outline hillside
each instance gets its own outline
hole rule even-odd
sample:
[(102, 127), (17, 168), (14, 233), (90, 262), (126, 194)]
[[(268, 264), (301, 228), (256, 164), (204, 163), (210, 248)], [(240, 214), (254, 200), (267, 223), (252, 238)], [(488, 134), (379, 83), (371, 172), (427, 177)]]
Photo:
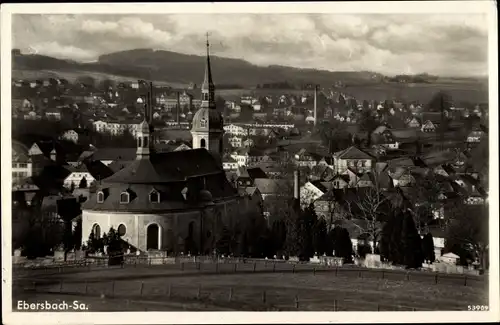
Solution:
[[(74, 61), (62, 60), (40, 55), (22, 55), (13, 57), (13, 68), (16, 72), (14, 76), (21, 75), (27, 71), (49, 71), (67, 73), (78, 71), (89, 74), (96, 73), (106, 75), (113, 79), (121, 78), (141, 78), (172, 83), (187, 84), (191, 82), (199, 83), (202, 81), (205, 62), (204, 56), (188, 55), (166, 51), (157, 51), (145, 49), (138, 49), (102, 55), (97, 62), (89, 63), (79, 63)], [(257, 66), (240, 59), (234, 59), (212, 56), (212, 68), (214, 79), (219, 84), (236, 84), (245, 87), (253, 87), (258, 84), (288, 81), (295, 84), (315, 83), (329, 85), (341, 80), (345, 83), (373, 83), (375, 78), (380, 80), (384, 77), (379, 74), (368, 72), (334, 72), (310, 69), (301, 69), (276, 65), (265, 67)]]

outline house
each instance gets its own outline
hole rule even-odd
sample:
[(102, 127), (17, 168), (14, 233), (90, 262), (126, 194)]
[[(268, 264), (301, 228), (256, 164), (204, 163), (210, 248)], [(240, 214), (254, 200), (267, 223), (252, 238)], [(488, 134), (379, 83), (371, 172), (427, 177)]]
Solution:
[(338, 174), (328, 181), (332, 184), (332, 188), (338, 189), (342, 189), (348, 187), (350, 183), (350, 179), (349, 175), (345, 174)]
[(260, 179), (264, 179), (268, 178), (264, 171), (261, 168), (257, 167), (248, 168), (243, 166), (244, 167), (238, 167), (236, 173), (236, 183), (237, 187), (243, 187), (254, 186), (255, 184), (254, 180), (258, 178)]
[(371, 173), (368, 172), (363, 174), (359, 178), (357, 184), (356, 182), (356, 187), (373, 187), (374, 185), (372, 180)]
[(231, 153), (231, 157), (237, 161), (239, 166), (243, 166), (252, 167), (258, 164), (269, 160), (269, 157), (261, 150), (257, 148), (253, 147), (240, 147), (235, 152)]
[(303, 149), (299, 150), (294, 156), (296, 165), (300, 167), (305, 167), (312, 168), (318, 164), (322, 157), (316, 153), (310, 152), (303, 148)]
[(228, 125), (224, 125), (224, 129), (225, 133), (236, 136), (244, 136), (248, 135), (249, 132), (248, 132), (247, 128), (239, 125), (234, 124), (230, 124)]
[(62, 139), (74, 142), (74, 143), (78, 143), (79, 135), (75, 130), (66, 130), (60, 137), (60, 139)]
[(439, 260), (444, 263), (455, 265), (457, 264), (457, 262), (460, 258), (459, 256), (451, 252), (449, 252), (439, 257)]
[(250, 139), (252, 138), (248, 138), (244, 141), (243, 142), (243, 146), (246, 147), (250, 147), (254, 146), (254, 140)]
[(82, 164), (76, 167), (71, 166), (67, 168), (69, 170), (70, 174), (65, 178), (63, 183), (64, 187), (69, 188), (73, 186), (75, 187), (73, 188), (79, 187), (79, 185), (83, 179), (85, 179), (88, 187), (95, 179), (87, 168), (85, 164)]
[(436, 131), (436, 127), (434, 123), (432, 121), (428, 120), (421, 126), (421, 131), (427, 133), (431, 132), (435, 132)]
[(334, 165), (334, 169), (336, 173), (342, 174), (347, 172), (348, 168), (361, 172), (370, 171), (372, 167), (372, 163), (374, 162), (374, 158), (369, 154), (354, 146), (353, 146), (333, 154)]
[(472, 130), (467, 136), (466, 142), (470, 144), (479, 143), (484, 136), (486, 134), (481, 130)]
[(232, 148), (238, 148), (242, 147), (242, 137), (240, 136), (233, 136), (229, 138), (228, 137), (228, 141)]
[(29, 150), (26, 146), (21, 143), (17, 141), (13, 140), (12, 143), (12, 184), (18, 184), (27, 178), (32, 176), (33, 172), (33, 167), (32, 162), (29, 155)]
[(300, 200), (301, 208), (306, 208), (317, 199), (324, 195), (327, 191), (331, 189), (331, 186), (329, 182), (323, 182), (320, 180), (315, 181), (310, 181), (305, 183), (300, 189)]

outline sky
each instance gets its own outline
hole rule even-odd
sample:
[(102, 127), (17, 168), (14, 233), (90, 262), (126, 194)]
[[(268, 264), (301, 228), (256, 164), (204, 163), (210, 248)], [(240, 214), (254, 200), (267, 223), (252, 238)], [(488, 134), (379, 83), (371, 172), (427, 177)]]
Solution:
[(426, 73), (444, 76), (487, 76), (488, 29), (486, 16), (478, 14), (461, 15), (457, 14), (434, 15), (424, 14), (367, 14), (355, 15), (333, 14), (240, 14), (165, 14), (103, 15), (87, 14), (71, 15), (67, 14), (51, 15), (17, 14), (13, 16), (13, 47), (21, 49), (23, 53), (36, 53), (59, 58), (87, 62), (95, 61), (100, 55), (118, 51), (142, 48), (162, 49), (186, 54), (205, 55), (205, 33), (209, 33), (212, 55), (242, 59), (257, 65), (280, 65), (336, 71), (372, 71), (388, 75)]

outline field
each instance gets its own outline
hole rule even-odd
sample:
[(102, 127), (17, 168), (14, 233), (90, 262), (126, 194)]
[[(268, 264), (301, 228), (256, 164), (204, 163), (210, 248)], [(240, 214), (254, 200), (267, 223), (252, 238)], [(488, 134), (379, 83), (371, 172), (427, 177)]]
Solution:
[[(314, 270), (308, 266), (298, 267), (297, 271), (292, 271), (290, 264), (238, 264), (236, 273), (233, 264), (202, 265), (200, 271), (193, 265), (180, 269), (180, 265), (162, 266), (128, 266), (124, 268), (87, 270), (80, 272), (48, 274), (44, 276), (39, 274), (31, 279), (14, 280), (14, 300), (25, 298), (28, 302), (47, 298), (64, 300), (67, 295), (79, 297), (83, 301), (88, 301), (91, 310), (208, 310), (288, 310), (319, 311), (386, 311), (467, 310), (468, 305), (487, 304), (487, 282), (472, 277), (466, 278), (443, 276), (436, 285), (434, 274), (412, 273), (389, 271), (382, 272), (365, 269), (339, 268), (338, 272)], [(30, 293), (20, 289), (24, 288), (37, 290)], [(270, 268), (277, 268), (274, 273)], [(251, 271), (255, 266), (257, 272)]]
[[(458, 102), (465, 101), (473, 103), (484, 102), (488, 101), (488, 85), (476, 82), (451, 82), (449, 83), (415, 84), (396, 84), (390, 83), (353, 86), (335, 90), (355, 97), (360, 100), (376, 100), (381, 101), (393, 98), (402, 98), (408, 101), (416, 101), (427, 104), (435, 93), (442, 90), (448, 93), (454, 101)], [(217, 90), (217, 94), (228, 100), (234, 100), (242, 95), (253, 94), (256, 96), (273, 94), (277, 95), (286, 94), (297, 94), (308, 93), (312, 95), (313, 91), (268, 89), (223, 89)]]

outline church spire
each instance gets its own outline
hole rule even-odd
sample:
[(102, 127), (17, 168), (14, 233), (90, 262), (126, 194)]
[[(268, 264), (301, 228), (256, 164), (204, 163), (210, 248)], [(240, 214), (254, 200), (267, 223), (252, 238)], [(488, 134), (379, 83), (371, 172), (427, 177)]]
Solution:
[(212, 79), (210, 60), (209, 47), (208, 32), (206, 35), (207, 39), (206, 44), (207, 48), (206, 61), (204, 80), (201, 88), (202, 92), (202, 100), (201, 107), (206, 108), (215, 109), (215, 88)]

